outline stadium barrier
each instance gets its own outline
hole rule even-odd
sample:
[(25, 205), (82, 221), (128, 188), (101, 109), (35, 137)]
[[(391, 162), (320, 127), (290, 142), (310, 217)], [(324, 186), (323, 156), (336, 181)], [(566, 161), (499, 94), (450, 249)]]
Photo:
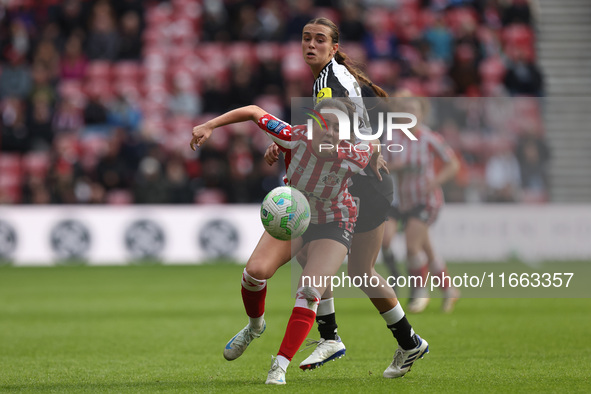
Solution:
[[(161, 262), (165, 264), (196, 264), (214, 260), (231, 260), (245, 263), (264, 229), (259, 220), (259, 205), (177, 206), (135, 206), (126, 207), (90, 206), (0, 206), (0, 262), (19, 266), (32, 265), (53, 265), (71, 262), (84, 263), (91, 265), (120, 265), (145, 262)], [(516, 257), (524, 261), (561, 260), (589, 260), (591, 256), (591, 207), (587, 205), (461, 205), (449, 204), (444, 208), (433, 229), (433, 241), (439, 253), (447, 260), (472, 262), (505, 261)], [(396, 254), (404, 255), (403, 240), (401, 236), (395, 240)]]

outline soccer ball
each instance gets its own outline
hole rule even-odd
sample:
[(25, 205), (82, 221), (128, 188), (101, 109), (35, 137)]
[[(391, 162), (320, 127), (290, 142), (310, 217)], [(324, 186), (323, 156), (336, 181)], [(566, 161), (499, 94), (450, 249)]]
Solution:
[(294, 239), (302, 235), (308, 227), (310, 220), (310, 207), (306, 198), (300, 191), (288, 186), (282, 186), (274, 189), (266, 195), (263, 201), (260, 212), (261, 220), (266, 231), (275, 238), (281, 240), (289, 240)]

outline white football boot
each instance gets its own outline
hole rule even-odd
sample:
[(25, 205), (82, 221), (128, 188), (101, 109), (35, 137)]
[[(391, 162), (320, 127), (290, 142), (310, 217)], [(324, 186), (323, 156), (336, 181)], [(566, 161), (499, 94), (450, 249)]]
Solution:
[(414, 362), (429, 352), (429, 347), (428, 343), (417, 335), (415, 336), (419, 342), (418, 346), (409, 350), (403, 350), (400, 346), (396, 349), (394, 357), (392, 362), (384, 372), (383, 375), (386, 378), (396, 378), (404, 376), (410, 369)]
[(254, 330), (248, 325), (235, 335), (226, 345), (224, 349), (223, 355), (226, 360), (231, 361), (236, 359), (242, 355), (253, 339), (259, 338), (266, 328), (266, 324), (263, 320), (263, 326), (262, 331), (258, 332)]
[(267, 379), (265, 384), (276, 385), (286, 385), (285, 375), (286, 371), (282, 369), (276, 357), (272, 357), (272, 364), (270, 370), (269, 370)]
[(308, 340), (308, 346), (318, 344), (310, 356), (300, 363), (299, 367), (303, 370), (309, 370), (322, 366), (325, 362), (338, 359), (344, 356), (346, 351), (345, 346), (339, 337), (337, 340), (326, 340), (322, 338), (318, 341)]

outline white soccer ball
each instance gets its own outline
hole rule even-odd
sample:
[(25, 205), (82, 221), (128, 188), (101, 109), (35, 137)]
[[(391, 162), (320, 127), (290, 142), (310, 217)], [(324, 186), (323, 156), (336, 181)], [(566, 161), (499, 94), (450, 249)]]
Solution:
[(261, 220), (266, 231), (275, 238), (281, 240), (289, 240), (294, 239), (302, 235), (308, 227), (310, 220), (310, 207), (307, 199), (301, 192), (294, 188), (287, 186), (282, 186), (274, 189), (266, 195), (263, 201), (260, 212)]

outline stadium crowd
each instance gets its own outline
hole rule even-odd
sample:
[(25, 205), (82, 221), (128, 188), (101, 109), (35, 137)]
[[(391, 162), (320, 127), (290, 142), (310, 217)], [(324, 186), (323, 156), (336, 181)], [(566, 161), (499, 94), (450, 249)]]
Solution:
[[(260, 201), (267, 192), (281, 183), (281, 164), (269, 168), (262, 158), (269, 141), (249, 126), (238, 126), (231, 132), (221, 130), (207, 147), (194, 154), (188, 147), (192, 126), (230, 109), (254, 103), (289, 120), (291, 97), (311, 97), (312, 76), (300, 53), (301, 29), (309, 19), (325, 15), (339, 24), (343, 48), (375, 82), (390, 92), (403, 88), (426, 97), (489, 97), (490, 107), (471, 110), (459, 100), (458, 111), (475, 116), (439, 117), (434, 129), (442, 134), (463, 160), (461, 175), (446, 188), (446, 201), (542, 202), (547, 200), (549, 150), (545, 142), (538, 100), (513, 98), (544, 96), (542, 76), (536, 63), (534, 13), (527, 0), (315, 0), (278, 1), (202, 0), (143, 1), (139, 0), (13, 0), (0, 4), (0, 203), (50, 204), (205, 203), (247, 203)], [(499, 98), (519, 104), (516, 121), (500, 125), (489, 119), (486, 108), (500, 109)]]

